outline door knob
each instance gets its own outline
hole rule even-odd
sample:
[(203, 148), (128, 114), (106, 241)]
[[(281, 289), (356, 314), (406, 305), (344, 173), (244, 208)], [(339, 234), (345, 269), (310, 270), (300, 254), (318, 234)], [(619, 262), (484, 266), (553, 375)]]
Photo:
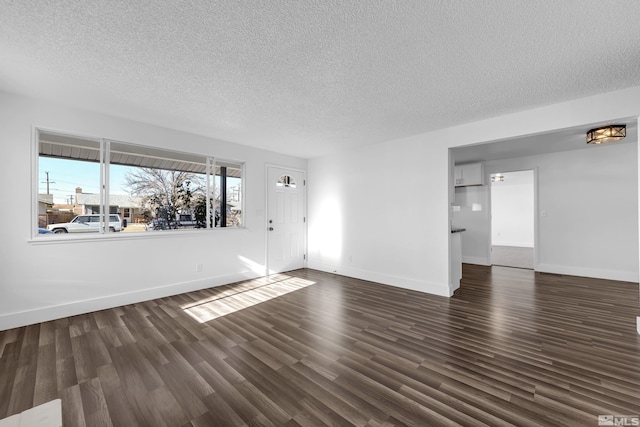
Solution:
[(269, 231), (273, 231), (275, 229), (273, 227), (269, 227)]

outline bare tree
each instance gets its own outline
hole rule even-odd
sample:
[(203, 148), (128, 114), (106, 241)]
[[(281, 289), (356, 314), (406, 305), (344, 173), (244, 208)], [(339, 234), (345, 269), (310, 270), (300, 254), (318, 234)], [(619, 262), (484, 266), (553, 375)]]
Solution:
[(153, 212), (156, 219), (166, 220), (169, 227), (177, 227), (176, 219), (180, 213), (194, 213), (199, 200), (205, 198), (204, 179), (201, 175), (189, 172), (149, 168), (138, 168), (128, 172), (124, 178), (130, 192), (134, 195), (142, 198), (143, 204)]

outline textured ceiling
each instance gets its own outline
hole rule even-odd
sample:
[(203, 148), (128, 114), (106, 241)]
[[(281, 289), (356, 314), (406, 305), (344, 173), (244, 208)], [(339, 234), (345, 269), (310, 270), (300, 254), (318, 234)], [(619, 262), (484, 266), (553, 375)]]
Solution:
[(528, 1), (506, 0), (395, 1), (387, 0), (158, 1), (58, 0), (0, 0), (0, 90), (37, 96), (106, 113), (308, 158), (328, 154), (342, 149), (399, 138), (529, 108), (628, 87), (640, 85), (640, 0), (562, 0)]

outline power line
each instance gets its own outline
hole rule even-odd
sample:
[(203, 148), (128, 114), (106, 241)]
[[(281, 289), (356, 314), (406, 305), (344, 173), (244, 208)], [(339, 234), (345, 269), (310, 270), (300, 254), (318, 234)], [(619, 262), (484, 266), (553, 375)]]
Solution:
[(57, 182), (53, 181), (50, 181), (49, 176), (49, 171), (45, 171), (46, 177), (46, 181), (40, 182), (42, 183), (46, 183), (46, 190), (47, 188), (46, 194), (49, 195), (50, 193), (50, 184), (54, 184)]

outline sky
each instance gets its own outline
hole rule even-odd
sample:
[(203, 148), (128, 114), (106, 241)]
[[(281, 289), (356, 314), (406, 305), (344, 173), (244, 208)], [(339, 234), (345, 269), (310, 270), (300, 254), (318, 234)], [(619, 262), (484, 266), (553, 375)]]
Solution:
[[(71, 196), (75, 194), (76, 187), (81, 187), (83, 193), (99, 193), (100, 183), (100, 163), (85, 162), (45, 157), (39, 157), (39, 181), (38, 194), (47, 194), (46, 176), (45, 172), (49, 171), (49, 192), (54, 195), (54, 203), (64, 204), (69, 203)], [(130, 193), (126, 190), (125, 177), (128, 167), (116, 165), (111, 165), (110, 170), (110, 190), (111, 194), (120, 194), (125, 195)]]

